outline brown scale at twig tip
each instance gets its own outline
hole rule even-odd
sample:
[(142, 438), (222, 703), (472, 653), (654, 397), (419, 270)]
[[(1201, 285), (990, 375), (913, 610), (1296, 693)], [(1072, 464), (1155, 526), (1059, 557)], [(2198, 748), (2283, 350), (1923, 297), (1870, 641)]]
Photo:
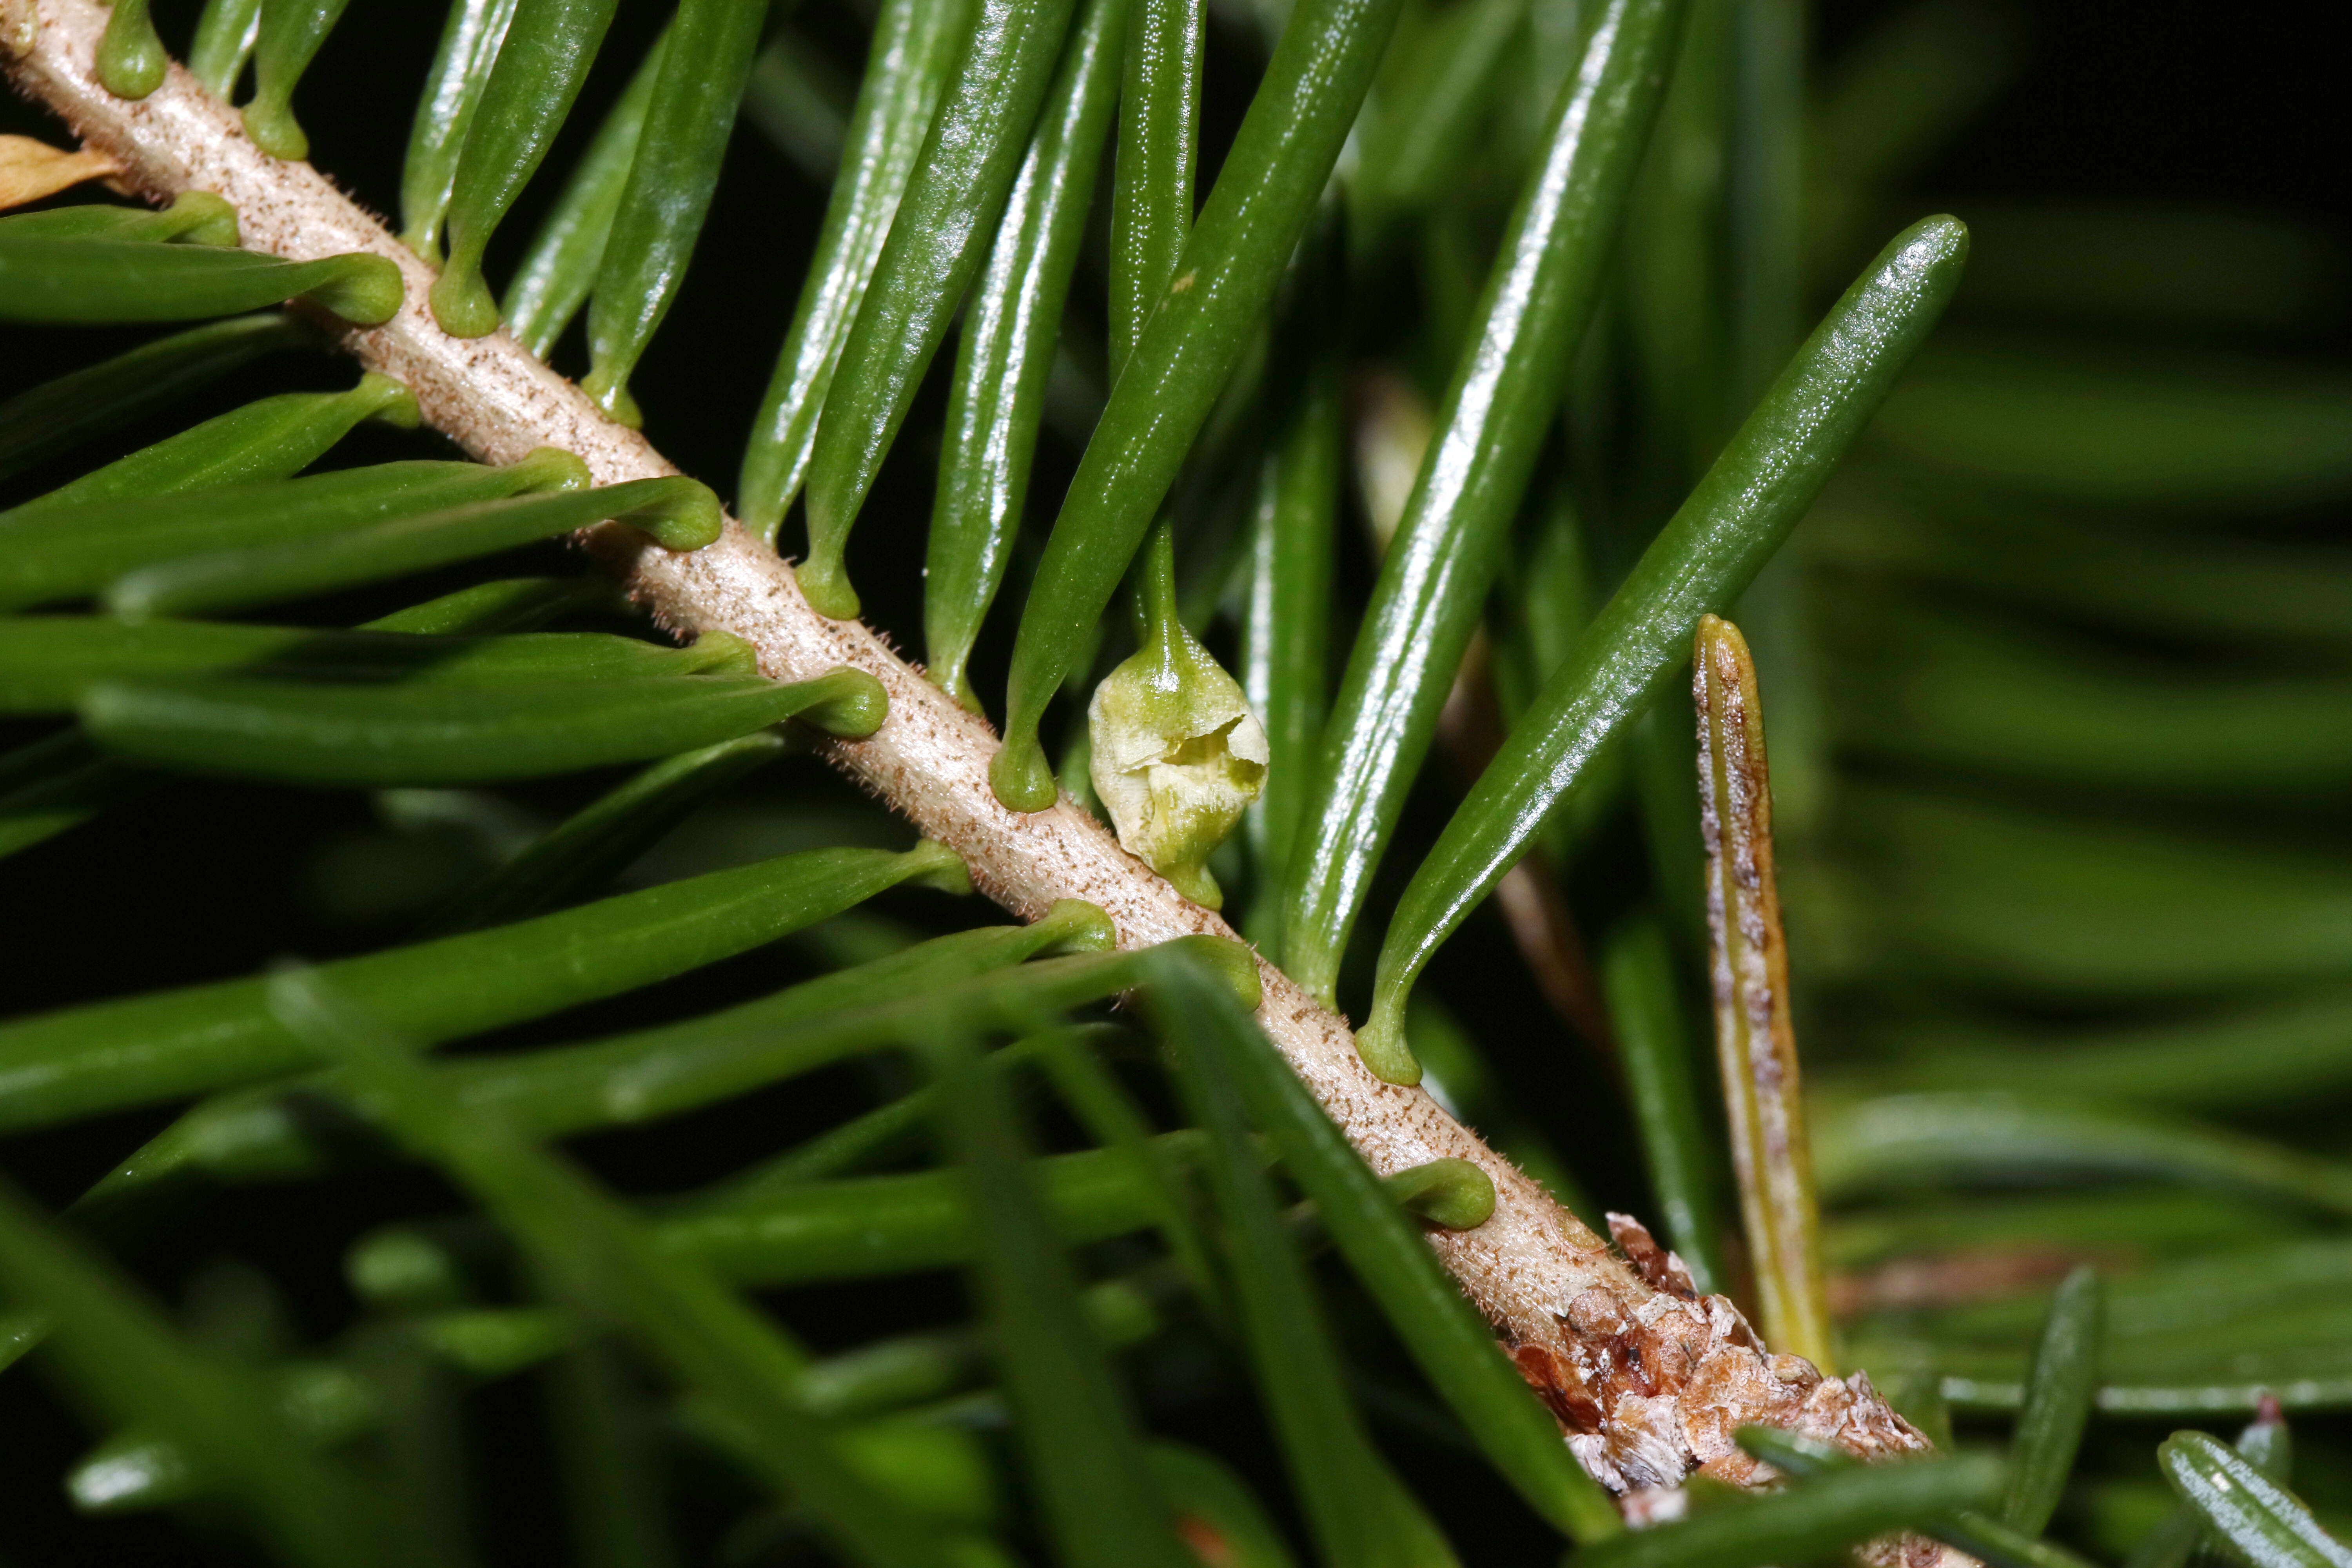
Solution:
[(1675, 1486), (1693, 1469), (1735, 1485), (1752, 1483), (1763, 1468), (1738, 1447), (1732, 1433), (1752, 1422), (1783, 1426), (1838, 1444), (1867, 1458), (1926, 1449), (1927, 1440), (1885, 1405), (1864, 1373), (1830, 1379), (1802, 1357), (1770, 1354), (1738, 1308), (1723, 1296), (1696, 1297), (1684, 1268), (1633, 1219), (1612, 1215), (1611, 1231), (1655, 1293), (1637, 1300), (1599, 1287), (1583, 1291), (1554, 1317), (1559, 1338), (1549, 1345), (1523, 1340), (1510, 1347), (1516, 1365), (1567, 1430), (1580, 1460), (1612, 1489), (1630, 1493)]
[(1632, 1216), (1612, 1212), (1605, 1215), (1612, 1237), (1645, 1281), (1654, 1288), (1694, 1301), (1699, 1298), (1696, 1284), (1680, 1257), (1660, 1246), (1643, 1226)]

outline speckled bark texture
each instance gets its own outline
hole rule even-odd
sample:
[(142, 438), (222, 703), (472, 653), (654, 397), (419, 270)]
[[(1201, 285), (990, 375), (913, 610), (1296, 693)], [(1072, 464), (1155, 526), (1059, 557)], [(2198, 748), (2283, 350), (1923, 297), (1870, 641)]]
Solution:
[[(1871, 1455), (1925, 1446), (1862, 1379), (1823, 1381), (1806, 1362), (1767, 1355), (1727, 1300), (1693, 1300), (1676, 1268), (1636, 1227), (1620, 1229), (1647, 1279), (1420, 1090), (1383, 1085), (1360, 1067), (1347, 1024), (1264, 964), (1263, 1026), (1372, 1166), (1384, 1173), (1445, 1155), (1471, 1161), (1493, 1175), (1499, 1197), (1493, 1218), (1473, 1231), (1434, 1236), (1433, 1244), (1563, 1421), (1587, 1467), (1621, 1491), (1673, 1486), (1696, 1466), (1743, 1481), (1754, 1471), (1729, 1441), (1734, 1427), (1752, 1421), (1790, 1426)], [(0, 0), (0, 49), (12, 82), (122, 165), (128, 184), (158, 200), (191, 187), (222, 194), (238, 208), (246, 246), (298, 259), (362, 248), (396, 259), (407, 279), (407, 306), (383, 328), (344, 334), (352, 355), (411, 386), (427, 420), (484, 461), (508, 462), (543, 444), (576, 452), (603, 483), (676, 471), (638, 435), (605, 421), (574, 386), (502, 334), (465, 342), (442, 334), (424, 308), (432, 271), (311, 167), (273, 160), (245, 138), (237, 116), (176, 66), (157, 93), (135, 104), (112, 98), (96, 83), (90, 63), (107, 13), (92, 0)], [(831, 759), (931, 837), (961, 853), (984, 892), (1026, 919), (1064, 897), (1092, 900), (1109, 912), (1128, 947), (1193, 932), (1233, 935), (1218, 917), (1183, 899), (1070, 804), (1025, 817), (1001, 808), (986, 783), (996, 738), (862, 626), (815, 616), (778, 556), (730, 523), (719, 542), (691, 556), (670, 555), (627, 531), (604, 529), (586, 544), (664, 626), (682, 635), (720, 628), (753, 642), (768, 674), (791, 680), (849, 664), (877, 675), (890, 695), (890, 719), (870, 740), (830, 744)]]

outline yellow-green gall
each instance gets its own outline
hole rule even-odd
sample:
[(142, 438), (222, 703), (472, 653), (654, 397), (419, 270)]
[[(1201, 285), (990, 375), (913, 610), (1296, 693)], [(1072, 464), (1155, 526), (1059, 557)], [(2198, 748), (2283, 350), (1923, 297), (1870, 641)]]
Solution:
[(1173, 612), (1172, 573), (1163, 530), (1147, 563), (1148, 626), (1143, 648), (1115, 668), (1096, 689), (1089, 707), (1090, 778), (1125, 849), (1151, 865), (1185, 896), (1213, 910), (1222, 906), (1222, 893), (1205, 864), (1263, 789), (1271, 752), (1265, 732), (1237, 682), (1183, 626)]

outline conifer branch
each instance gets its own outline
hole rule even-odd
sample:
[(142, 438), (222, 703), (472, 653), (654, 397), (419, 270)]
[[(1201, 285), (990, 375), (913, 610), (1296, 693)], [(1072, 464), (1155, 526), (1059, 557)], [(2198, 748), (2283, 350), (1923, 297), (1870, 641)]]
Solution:
[[(1263, 963), (1262, 1026), (1370, 1164), (1383, 1174), (1443, 1157), (1470, 1161), (1493, 1176), (1498, 1199), (1493, 1216), (1475, 1229), (1432, 1237), (1445, 1264), (1507, 1339), (1522, 1370), (1560, 1417), (1586, 1467), (1620, 1491), (1676, 1486), (1695, 1467), (1738, 1482), (1757, 1474), (1731, 1435), (1751, 1422), (1793, 1428), (1870, 1457), (1927, 1446), (1872, 1389), (1865, 1375), (1826, 1380), (1799, 1357), (1769, 1355), (1727, 1300), (1695, 1297), (1678, 1263), (1633, 1222), (1612, 1215), (1612, 1232), (1633, 1266), (1419, 1089), (1382, 1084), (1363, 1068), (1346, 1023)], [(542, 445), (575, 452), (602, 484), (676, 472), (641, 436), (605, 420), (579, 390), (503, 333), (469, 341), (443, 334), (425, 307), (433, 271), (310, 165), (272, 159), (247, 138), (237, 115), (175, 64), (158, 90), (139, 102), (114, 98), (97, 82), (92, 61), (108, 14), (95, 0), (0, 0), (0, 61), (16, 89), (57, 113), (89, 147), (116, 161), (123, 184), (159, 202), (189, 189), (215, 192), (236, 205), (246, 247), (297, 260), (362, 249), (394, 258), (407, 280), (405, 307), (373, 331), (333, 330), (359, 362), (406, 383), (428, 422), (482, 461), (505, 464)], [(722, 629), (752, 642), (769, 676), (793, 681), (845, 664), (870, 671), (888, 690), (890, 719), (867, 741), (825, 742), (831, 761), (967, 862), (980, 889), (1013, 912), (1034, 920), (1057, 899), (1087, 899), (1110, 913), (1124, 946), (1143, 946), (1188, 933), (1234, 934), (1217, 916), (1189, 902), (1069, 802), (1033, 816), (1003, 810), (987, 783), (997, 738), (861, 624), (829, 621), (810, 610), (784, 562), (730, 521), (716, 545), (677, 556), (609, 525), (584, 542), (663, 626), (682, 636)]]

